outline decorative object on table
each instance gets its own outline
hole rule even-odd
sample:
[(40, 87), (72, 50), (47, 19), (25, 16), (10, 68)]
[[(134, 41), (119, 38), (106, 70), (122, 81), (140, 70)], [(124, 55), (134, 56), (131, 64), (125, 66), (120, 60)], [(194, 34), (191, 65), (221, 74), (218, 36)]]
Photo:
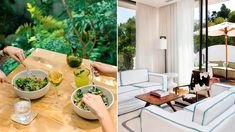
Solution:
[(16, 122), (21, 124), (26, 125), (30, 123), (37, 115), (37, 113), (33, 112), (31, 109), (31, 103), (30, 99), (26, 98), (17, 98), (14, 102), (14, 112), (11, 116), (11, 119)]
[(199, 96), (198, 92), (206, 91), (208, 95), (209, 98), (210, 96), (210, 91), (209, 93), (210, 88), (209, 85), (210, 77), (208, 72), (201, 72), (197, 70), (193, 70), (192, 73), (191, 80), (190, 84), (186, 85), (178, 86), (174, 88), (175, 93), (178, 94), (177, 91), (179, 88), (184, 87), (188, 87), (189, 89), (189, 94), (184, 95), (184, 96), (183, 100), (187, 101), (188, 100), (192, 101), (193, 98), (195, 98), (197, 99), (192, 102), (198, 101), (198, 96)]
[(165, 74), (167, 71), (167, 51), (166, 53), (167, 47), (167, 41), (166, 36), (160, 36), (160, 42), (158, 46), (158, 49), (160, 49), (164, 50), (165, 56), (164, 54), (165, 58)]
[[(34, 79), (28, 77), (28, 73), (27, 70), (20, 72), (13, 77), (12, 82), (13, 88), (17, 95), (21, 97), (29, 98), (30, 99), (37, 99), (43, 96), (47, 93), (49, 89), (48, 76), (46, 72), (42, 70), (38, 69), (31, 69), (32, 74), (37, 77), (37, 80), (35, 83)], [(39, 81), (40, 79), (40, 82), (37, 81)]]
[[(80, 116), (86, 119), (90, 119), (93, 120), (98, 118), (95, 115), (89, 111), (85, 105), (84, 103), (83, 105), (81, 101), (84, 93), (88, 93), (90, 90), (90, 93), (98, 95), (101, 95), (102, 98), (107, 107), (108, 111), (109, 110), (111, 109), (114, 102), (114, 96), (112, 92), (108, 89), (101, 86), (96, 85), (95, 87), (92, 85), (87, 85), (89, 86), (84, 86), (78, 89), (77, 89), (72, 93), (71, 97), (71, 101), (74, 111)], [(106, 96), (103, 96), (104, 95)]]
[(81, 69), (76, 69), (74, 72), (75, 80), (75, 84), (77, 88), (79, 88), (83, 86), (91, 84), (90, 83), (90, 81), (89, 77), (90, 73), (89, 69), (85, 68), (79, 68)]
[(61, 72), (54, 70), (52, 71), (50, 71), (48, 77), (48, 78), (50, 82), (51, 83), (53, 84), (56, 94), (55, 102), (54, 104), (57, 108), (61, 108), (61, 106), (59, 104), (59, 98), (60, 94), (58, 90), (59, 90), (58, 86), (60, 85), (63, 79), (63, 74)]
[(83, 59), (82, 55), (80, 55), (77, 49), (78, 48), (74, 46), (73, 45), (72, 50), (68, 55), (67, 53), (67, 59), (66, 57), (67, 63), (71, 68), (76, 68), (81, 66)]
[(151, 91), (150, 94), (154, 96), (162, 98), (160, 97), (163, 97), (170, 95), (169, 94), (169, 92), (162, 90), (158, 89), (158, 90)]

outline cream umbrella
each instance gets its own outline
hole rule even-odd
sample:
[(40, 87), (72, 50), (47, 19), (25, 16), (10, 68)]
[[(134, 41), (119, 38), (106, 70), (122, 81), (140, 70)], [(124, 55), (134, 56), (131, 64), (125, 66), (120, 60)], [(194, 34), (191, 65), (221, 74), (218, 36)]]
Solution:
[[(224, 22), (213, 26), (208, 27), (208, 36), (225, 36), (225, 42), (226, 58), (226, 80), (227, 78), (227, 74), (228, 58), (228, 36), (235, 36), (235, 23), (228, 22)], [(206, 31), (206, 30), (204, 27), (203, 32), (204, 35)], [(199, 35), (199, 31), (196, 31), (195, 34)]]

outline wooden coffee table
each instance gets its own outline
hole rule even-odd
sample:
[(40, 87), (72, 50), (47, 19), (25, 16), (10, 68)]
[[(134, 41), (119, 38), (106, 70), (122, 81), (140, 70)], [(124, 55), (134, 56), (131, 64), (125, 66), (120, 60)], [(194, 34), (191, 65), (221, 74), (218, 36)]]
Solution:
[(146, 103), (145, 107), (149, 106), (151, 103), (151, 105), (155, 105), (159, 106), (166, 103), (167, 104), (172, 108), (175, 113), (176, 109), (172, 106), (171, 101), (173, 101), (181, 97), (181, 96), (171, 93), (167, 96), (161, 98), (151, 95), (150, 92), (148, 93), (135, 96), (137, 98), (141, 100), (146, 102)]

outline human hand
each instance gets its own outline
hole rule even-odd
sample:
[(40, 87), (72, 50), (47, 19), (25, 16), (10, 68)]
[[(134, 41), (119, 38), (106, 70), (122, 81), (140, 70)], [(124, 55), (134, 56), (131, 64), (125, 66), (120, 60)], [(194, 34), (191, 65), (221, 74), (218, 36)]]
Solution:
[(25, 57), (24, 53), (22, 49), (11, 46), (8, 46), (4, 48), (3, 51), (3, 52), (7, 54), (12, 58), (21, 63), (23, 63), (23, 62), (25, 58)]
[(101, 118), (105, 118), (105, 116), (108, 116), (108, 112), (106, 107), (105, 104), (104, 104), (102, 99), (101, 96), (97, 95), (93, 95), (93, 94), (88, 93), (86, 94), (85, 94), (82, 100), (93, 114), (95, 114), (99, 119)]
[(101, 75), (114, 77), (116, 78), (117, 69), (116, 68), (106, 64), (98, 62), (94, 62), (90, 64), (92, 65), (90, 66), (93, 66), (95, 70), (94, 72), (95, 76), (97, 76)]
[(0, 82), (3, 83), (1, 82), (6, 82), (7, 81), (7, 77), (6, 77), (5, 73), (0, 70)]

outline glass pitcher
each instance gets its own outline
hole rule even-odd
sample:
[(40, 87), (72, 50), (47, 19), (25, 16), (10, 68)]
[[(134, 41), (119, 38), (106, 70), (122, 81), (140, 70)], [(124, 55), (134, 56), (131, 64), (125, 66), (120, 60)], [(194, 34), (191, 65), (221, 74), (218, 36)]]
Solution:
[(90, 73), (89, 69), (85, 68), (79, 68), (81, 69), (76, 69), (78, 70), (74, 71), (75, 80), (75, 84), (77, 88), (87, 85), (91, 84), (90, 83), (89, 75)]

